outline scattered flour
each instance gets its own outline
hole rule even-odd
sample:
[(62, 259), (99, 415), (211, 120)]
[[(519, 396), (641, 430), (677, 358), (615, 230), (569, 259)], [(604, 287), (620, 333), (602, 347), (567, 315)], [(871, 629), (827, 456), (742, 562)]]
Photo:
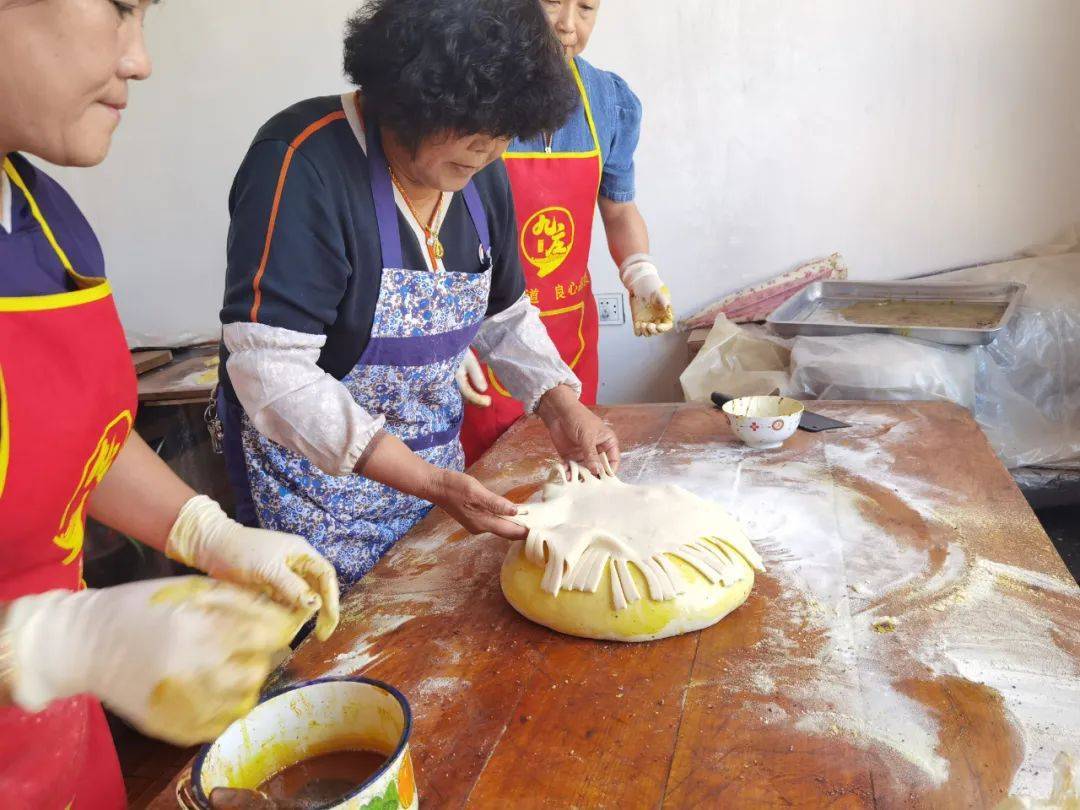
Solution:
[(326, 677), (357, 674), (386, 655), (393, 649), (385, 650), (373, 654), (373, 648), (380, 637), (392, 632), (415, 617), (411, 615), (386, 615), (380, 614), (373, 617), (371, 624), (371, 631), (359, 640), (353, 648), (336, 656), (333, 660), (329, 669), (322, 673), (321, 677)]
[(775, 681), (763, 669), (757, 669), (751, 674), (750, 678), (755, 691), (760, 694), (767, 695), (774, 693), (776, 689)]
[[(1052, 633), (1061, 631), (1034, 605), (1045, 593), (1080, 600), (1080, 588), (1071, 583), (1037, 572), (978, 558), (961, 583), (935, 606), (947, 614), (944, 620), (932, 624), (917, 657), (939, 674), (956, 674), (972, 682), (984, 684), (998, 691), (1022, 732), (1025, 756), (1010, 791), (1017, 794), (1044, 795), (1050, 791), (1055, 756), (1061, 751), (1080, 753), (1080, 661), (1057, 645)], [(1080, 627), (1070, 628), (1074, 644), (1080, 647)]]
[(419, 705), (447, 698), (452, 698), (466, 691), (471, 683), (467, 679), (452, 677), (430, 677), (419, 682), (414, 690), (410, 691), (409, 699)]
[[(841, 734), (855, 744), (887, 750), (918, 768), (933, 785), (949, 777), (949, 762), (940, 755), (938, 720), (925, 706), (901, 693), (893, 684), (912, 677), (955, 675), (996, 688), (1023, 735), (1024, 759), (1010, 789), (1014, 794), (1049, 795), (1053, 759), (1059, 750), (1080, 751), (1080, 663), (1055, 643), (1053, 634), (1062, 632), (1029, 602), (1031, 590), (1067, 599), (1080, 597), (1075, 585), (1039, 573), (968, 556), (959, 541), (947, 493), (897, 472), (888, 445), (913, 437), (920, 425), (914, 410), (906, 420), (884, 413), (859, 415), (859, 423), (825, 442), (826, 469), (794, 460), (767, 465), (763, 453), (735, 444), (640, 445), (622, 454), (621, 479), (642, 484), (674, 483), (724, 505), (743, 525), (779, 586), (779, 607), (762, 630), (761, 655), (725, 683), (730, 690), (769, 697), (744, 703), (744, 709), (758, 712), (762, 723), (787, 723), (809, 734)], [(377, 641), (415, 616), (459, 610), (450, 573), (436, 564), (447, 532), (444, 525), (420, 529), (395, 564), (414, 573), (409, 594), (393, 594), (394, 604), (379, 606), (398, 615), (378, 616), (352, 652), (337, 657), (329, 673), (357, 671), (393, 651)], [(880, 499), (892, 499), (923, 523), (921, 535), (897, 537), (873, 519)], [(516, 465), (508, 461), (492, 479), (492, 489), (504, 492), (533, 482), (536, 464)], [(438, 699), (469, 687), (457, 678), (428, 678), (415, 691), (418, 701)], [(551, 452), (548, 444), (526, 442), (524, 452), (538, 457)], [(498, 571), (503, 549), (493, 542), (491, 565), (475, 566)], [(889, 617), (895, 622), (895, 632), (875, 633), (874, 624)], [(1080, 628), (1072, 628), (1071, 642), (1080, 648)]]
[[(350, 649), (337, 655), (325, 664), (329, 667), (321, 675), (325, 677), (360, 673), (368, 667), (394, 652), (393, 644), (380, 644), (381, 639), (418, 617), (452, 614), (462, 607), (467, 598), (467, 592), (460, 588), (446, 587), (440, 590), (401, 593), (396, 591), (389, 595), (386, 602), (373, 609), (369, 603), (355, 602), (347, 605), (342, 615), (363, 614), (367, 628), (355, 641)], [(434, 585), (425, 573), (419, 576), (411, 586)], [(440, 649), (448, 651), (444, 659), (452, 663), (457, 654), (447, 645), (440, 645)]]
[[(1014, 792), (1044, 794), (1049, 790), (1054, 756), (1062, 748), (1080, 752), (1080, 663), (1053, 643), (1051, 623), (1002, 582), (1076, 598), (1076, 586), (1045, 575), (983, 559), (970, 560), (958, 538), (947, 493), (894, 470), (895, 458), (878, 439), (888, 433), (888, 443), (901, 441), (919, 426), (884, 416), (861, 419), (859, 424), (826, 444), (827, 470), (795, 460), (765, 466), (762, 454), (740, 445), (714, 444), (640, 448), (625, 455), (622, 476), (643, 483), (676, 483), (723, 504), (737, 517), (765, 559), (768, 575), (780, 579), (784, 621), (766, 628), (762, 644), (770, 647), (769, 665), (748, 667), (738, 688), (762, 695), (782, 695), (795, 703), (788, 710), (795, 728), (818, 734), (839, 733), (859, 744), (886, 748), (921, 770), (932, 784), (948, 779), (950, 763), (938, 753), (939, 727), (928, 708), (898, 691), (893, 683), (913, 676), (955, 675), (997, 688), (1024, 735), (1024, 759), (1011, 787)], [(891, 498), (924, 523), (921, 537), (896, 537), (873, 519), (876, 499)], [(932, 642), (914, 650), (901, 643), (910, 619), (929, 615)], [(824, 639), (810, 662), (774, 654), (804, 649), (799, 636)], [(790, 671), (804, 673), (794, 683)], [(877, 610), (887, 604), (890, 615)]]

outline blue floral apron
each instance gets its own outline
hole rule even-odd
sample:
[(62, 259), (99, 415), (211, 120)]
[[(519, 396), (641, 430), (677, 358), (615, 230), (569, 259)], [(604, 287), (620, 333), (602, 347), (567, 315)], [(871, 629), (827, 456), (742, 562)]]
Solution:
[[(454, 375), (487, 312), (491, 275), (490, 238), (487, 219), (475, 186), (470, 182), (462, 195), (479, 237), (482, 272), (437, 272), (403, 269), (401, 239), (392, 183), (376, 125), (369, 119), (366, 126), (371, 182), (384, 267), (369, 343), (353, 369), (341, 381), (361, 408), (386, 418), (385, 429), (434, 466), (459, 471), (465, 467), (459, 436), (464, 412)], [(262, 527), (302, 535), (335, 565), (342, 586), (351, 584), (370, 571), (383, 554), (431, 510), (430, 503), (357, 475), (327, 476), (304, 457), (262, 436), (244, 413), (239, 420), (247, 477), (255, 512)]]

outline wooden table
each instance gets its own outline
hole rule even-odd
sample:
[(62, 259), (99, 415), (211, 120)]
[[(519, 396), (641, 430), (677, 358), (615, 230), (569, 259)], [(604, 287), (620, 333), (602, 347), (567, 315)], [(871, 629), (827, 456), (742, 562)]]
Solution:
[(161, 406), (197, 404), (207, 405), (218, 382), (218, 345), (216, 343), (175, 349), (175, 356), (171, 351), (169, 362), (138, 376), (139, 400), (141, 405)]
[[(1011, 790), (1049, 794), (1053, 759), (1062, 748), (1080, 754), (1080, 592), (1011, 479), (966, 411), (948, 404), (815, 404), (815, 409), (855, 424), (850, 429), (818, 435), (800, 432), (780, 451), (755, 452), (735, 443), (722, 416), (710, 407), (663, 405), (601, 409), (623, 440), (625, 481), (675, 482), (728, 505), (747, 525), (768, 565), (744, 607), (707, 631), (646, 644), (601, 643), (561, 636), (518, 617), (501, 596), (497, 578), (506, 544), (490, 537), (469, 537), (438, 511), (402, 540), (345, 601), (342, 626), (328, 643), (305, 642), (290, 661), (282, 682), (357, 672), (395, 684), (410, 698), (415, 720), (413, 743), (422, 803), (427, 807), (671, 807), (992, 807)], [(534, 494), (553, 455), (542, 426), (533, 420), (519, 423), (472, 471), (490, 487), (520, 501)], [(156, 807), (174, 807), (164, 793)]]

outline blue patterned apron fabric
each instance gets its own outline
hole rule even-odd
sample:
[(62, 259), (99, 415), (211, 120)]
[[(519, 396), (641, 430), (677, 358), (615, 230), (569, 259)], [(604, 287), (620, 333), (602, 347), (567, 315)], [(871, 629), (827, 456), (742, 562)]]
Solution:
[[(393, 188), (374, 122), (366, 122), (374, 198), (384, 266), (370, 342), (354, 368), (341, 381), (360, 408), (386, 417), (385, 429), (434, 466), (459, 471), (465, 465), (459, 435), (464, 408), (454, 375), (486, 314), (491, 281), (490, 240), (486, 216), (473, 183), (462, 192), (479, 237), (484, 263), (483, 272), (437, 272), (402, 269), (401, 244)], [(242, 418), (243, 447), (252, 499), (262, 527), (302, 535), (335, 565), (342, 587), (352, 584), (371, 570), (384, 553), (432, 509), (430, 503), (357, 475), (335, 477), (324, 474), (307, 459), (261, 435), (245, 414)]]

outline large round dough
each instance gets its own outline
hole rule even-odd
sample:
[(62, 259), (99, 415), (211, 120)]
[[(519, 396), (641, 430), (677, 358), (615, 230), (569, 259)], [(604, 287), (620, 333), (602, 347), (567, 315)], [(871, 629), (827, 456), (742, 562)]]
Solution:
[(739, 556), (734, 561), (744, 576), (730, 585), (709, 582), (697, 569), (675, 557), (667, 557), (683, 577), (686, 591), (669, 600), (657, 601), (649, 597), (645, 578), (635, 566), (630, 565), (630, 573), (643, 597), (621, 610), (615, 610), (610, 577), (604, 576), (595, 592), (561, 590), (555, 596), (540, 588), (545, 568), (529, 561), (524, 554), (525, 542), (519, 541), (512, 545), (502, 567), (501, 582), (503, 592), (510, 604), (526, 618), (556, 631), (579, 637), (630, 642), (647, 641), (699, 630), (718, 622), (742, 604), (747, 598), (754, 584), (754, 569)]

